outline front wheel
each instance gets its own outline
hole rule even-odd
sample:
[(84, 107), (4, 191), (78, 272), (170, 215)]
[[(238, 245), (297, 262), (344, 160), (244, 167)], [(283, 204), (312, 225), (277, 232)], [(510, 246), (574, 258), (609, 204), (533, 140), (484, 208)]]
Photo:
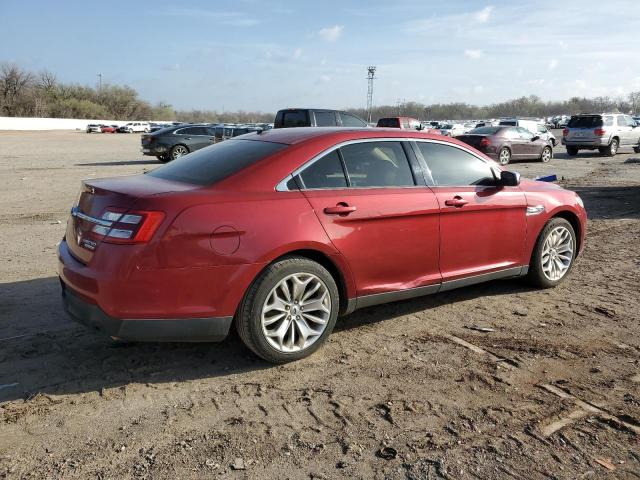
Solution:
[(509, 149), (505, 147), (503, 147), (499, 152), (499, 161), (500, 165), (507, 165), (510, 161), (511, 157), (511, 153)]
[(554, 287), (564, 279), (571, 269), (577, 252), (577, 245), (575, 232), (571, 224), (565, 218), (552, 218), (545, 226), (538, 238), (532, 256), (527, 277), (528, 281), (535, 286), (543, 288)]
[(235, 320), (237, 330), (244, 344), (257, 355), (271, 363), (283, 363), (304, 358), (316, 351), (326, 340), (335, 326), (339, 308), (339, 294), (335, 281), (329, 272), (321, 265), (304, 257), (290, 256), (273, 263), (262, 272), (247, 291)]
[(156, 155), (156, 158), (160, 161), (164, 163), (168, 162), (170, 159), (170, 157), (169, 156), (165, 154), (166, 155)]
[(551, 159), (553, 155), (553, 151), (552, 151), (551, 147), (547, 146), (545, 147), (544, 147), (541, 153), (540, 160), (544, 163), (548, 163)]
[(637, 154), (639, 154), (640, 152), (640, 146), (637, 146), (633, 148), (634, 152)]

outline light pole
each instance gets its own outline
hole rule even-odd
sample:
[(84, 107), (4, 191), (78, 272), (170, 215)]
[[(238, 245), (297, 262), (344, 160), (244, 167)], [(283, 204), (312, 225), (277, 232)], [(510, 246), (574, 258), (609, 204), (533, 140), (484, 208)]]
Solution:
[(372, 110), (373, 88), (373, 82), (375, 79), (376, 66), (369, 66), (367, 69), (368, 73), (367, 78), (368, 82), (367, 101), (367, 108), (368, 122), (371, 123)]
[(100, 73), (98, 73), (98, 81), (99, 79), (98, 87), (98, 91), (101, 92), (102, 84), (102, 74)]

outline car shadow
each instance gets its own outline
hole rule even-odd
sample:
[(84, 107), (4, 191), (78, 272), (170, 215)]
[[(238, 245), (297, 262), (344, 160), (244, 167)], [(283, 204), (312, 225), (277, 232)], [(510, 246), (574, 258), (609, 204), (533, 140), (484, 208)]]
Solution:
[[(137, 383), (149, 384), (186, 381), (237, 374), (243, 372), (274, 368), (274, 366), (258, 358), (242, 344), (233, 328), (228, 339), (219, 343), (116, 343), (101, 333), (78, 324), (68, 318), (62, 307), (59, 282), (56, 276), (32, 280), (0, 284), (0, 402), (29, 398), (37, 394), (66, 394), (96, 392)], [(519, 281), (497, 281), (436, 295), (363, 309), (340, 319), (336, 330), (356, 329), (361, 326), (427, 310), (449, 302), (462, 301), (482, 296), (503, 295), (527, 291), (528, 287)]]
[(610, 219), (636, 219), (640, 218), (640, 185), (636, 186), (590, 186), (582, 187), (578, 186), (569, 188), (579, 194), (583, 201), (587, 212), (588, 218), (593, 220)]
[(100, 162), (82, 163), (78, 163), (74, 166), (116, 166), (139, 165), (159, 165), (164, 163), (158, 160), (132, 160), (130, 161), (110, 161)]

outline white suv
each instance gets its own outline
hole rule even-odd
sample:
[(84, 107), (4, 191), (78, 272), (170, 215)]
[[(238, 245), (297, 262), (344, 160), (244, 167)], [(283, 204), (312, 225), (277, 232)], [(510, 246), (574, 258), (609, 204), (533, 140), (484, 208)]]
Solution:
[(567, 154), (571, 156), (577, 155), (580, 149), (598, 150), (602, 155), (614, 156), (620, 147), (624, 146), (633, 147), (636, 153), (640, 153), (640, 128), (631, 116), (617, 113), (606, 113), (604, 114), (583, 114), (572, 116), (563, 132), (562, 144), (566, 146)]
[(149, 122), (129, 122), (121, 129), (127, 133), (142, 132), (149, 132), (151, 128)]

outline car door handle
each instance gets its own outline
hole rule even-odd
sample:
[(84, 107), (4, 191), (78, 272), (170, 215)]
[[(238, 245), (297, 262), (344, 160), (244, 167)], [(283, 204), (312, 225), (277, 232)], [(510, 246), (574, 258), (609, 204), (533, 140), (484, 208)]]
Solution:
[(446, 206), (460, 208), (469, 203), (469, 202), (465, 200), (461, 197), (457, 196), (452, 199), (446, 200), (445, 203)]
[(325, 207), (323, 211), (328, 215), (347, 215), (357, 210), (355, 206), (350, 206), (342, 201), (335, 206), (333, 207)]

